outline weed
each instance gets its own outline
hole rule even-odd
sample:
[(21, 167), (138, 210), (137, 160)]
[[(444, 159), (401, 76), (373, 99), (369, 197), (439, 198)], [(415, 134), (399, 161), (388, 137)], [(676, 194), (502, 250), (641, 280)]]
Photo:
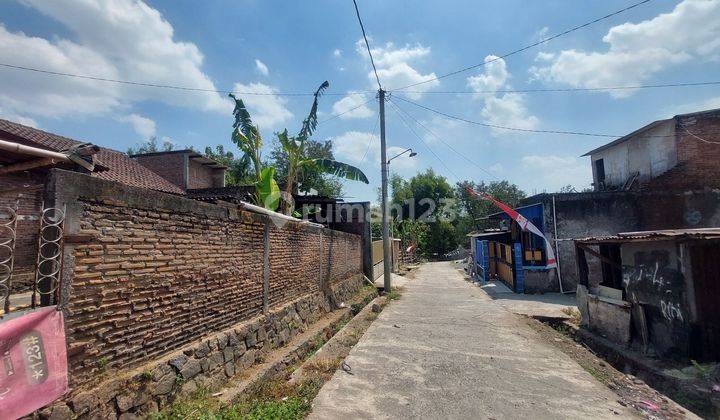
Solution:
[(608, 384), (609, 383), (611, 378), (609, 377), (607, 373), (599, 370), (591, 366), (583, 366), (584, 369), (589, 373), (596, 379), (602, 383), (604, 384)]
[(178, 387), (180, 387), (184, 384), (186, 383), (186, 379), (180, 374), (178, 373), (175, 378), (175, 382)]
[(691, 359), (690, 361), (697, 372), (699, 377), (703, 379), (709, 379), (710, 377), (710, 372), (708, 368), (700, 364), (695, 360)]
[(386, 294), (386, 299), (389, 301), (398, 300), (401, 296), (400, 292), (397, 291), (397, 289), (394, 289), (392, 290)]
[(102, 357), (97, 361), (98, 366), (101, 370), (105, 370), (109, 364), (109, 359), (106, 357)]
[(153, 376), (153, 372), (149, 370), (144, 370), (140, 376), (141, 380), (146, 382), (152, 380), (154, 375)]

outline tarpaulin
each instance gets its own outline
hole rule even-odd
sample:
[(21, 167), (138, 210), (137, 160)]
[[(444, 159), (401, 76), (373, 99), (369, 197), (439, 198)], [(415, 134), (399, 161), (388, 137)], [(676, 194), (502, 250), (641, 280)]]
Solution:
[(66, 345), (62, 312), (53, 307), (45, 307), (17, 317), (0, 322), (0, 419), (15, 419), (29, 414), (38, 409), (51, 403), (65, 393), (68, 387)]
[(491, 201), (517, 223), (523, 231), (529, 231), (543, 238), (546, 244), (546, 248), (547, 262), (546, 266), (550, 268), (555, 268), (557, 265), (552, 244), (546, 236), (533, 223), (506, 204), (485, 193), (478, 192), (468, 187), (467, 190), (470, 194), (485, 200)]

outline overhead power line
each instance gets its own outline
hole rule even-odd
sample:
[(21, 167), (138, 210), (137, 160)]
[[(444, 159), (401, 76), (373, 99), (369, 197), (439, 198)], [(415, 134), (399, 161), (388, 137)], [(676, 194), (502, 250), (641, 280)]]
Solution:
[(571, 28), (536, 42), (517, 49), (481, 63), (473, 65), (454, 71), (395, 89), (390, 90), (397, 91), (449, 77), (461, 73), (477, 68), (481, 67), (498, 60), (503, 59), (535, 47), (565, 35), (592, 25), (601, 21), (623, 13), (644, 4), (648, 3), (653, 0), (643, 0), (630, 5), (624, 8), (595, 19), (591, 21)]
[(318, 124), (323, 124), (335, 119), (341, 116), (351, 112), (360, 108), (368, 104), (369, 102), (374, 101), (374, 97), (354, 107), (342, 112), (335, 114), (334, 114), (330, 117), (324, 120), (319, 122)]
[(407, 122), (397, 106), (393, 101), (388, 101), (393, 107), (395, 112), (399, 116), (402, 123), (425, 147), (429, 151), (448, 171), (454, 178), (459, 181), (460, 179), (455, 172), (451, 169), (449, 165), (445, 163), (425, 141)]
[(606, 137), (617, 138), (622, 136), (607, 134), (572, 131), (556, 130), (539, 130), (505, 126), (480, 122), (467, 119), (449, 114), (420, 104), (398, 96), (394, 97), (398, 99), (418, 107), (445, 117), (451, 119), (464, 122), (475, 125), (491, 128), (514, 131), (538, 133), (553, 134), (560, 134), (586, 136), (595, 137)]
[(685, 83), (681, 82), (676, 83), (656, 84), (628, 86), (597, 87), (595, 88), (549, 88), (527, 89), (512, 89), (490, 90), (466, 91), (423, 91), (411, 90), (395, 91), (395, 96), (399, 93), (436, 94), (487, 94), (510, 93), (534, 93), (557, 92), (582, 92), (607, 91), (645, 89), (660, 88), (683, 87), (705, 86), (716, 85), (720, 85), (720, 81), (709, 81), (707, 82), (689, 82)]
[(366, 34), (364, 26), (360, 14), (356, 0), (353, 0), (353, 2), (359, 24), (360, 25), (363, 37), (373, 69), (377, 82), (378, 88), (382, 90), (381, 82), (380, 81), (375, 63), (372, 54)]
[(498, 177), (488, 170), (476, 162), (467, 157), (466, 154), (459, 151), (432, 130), (409, 113), (401, 107), (391, 98), (390, 100), (397, 109), (404, 114), (418, 125), (437, 139), (467, 162), (473, 165), (493, 178), (498, 179)]
[[(14, 65), (6, 63), (0, 63), (0, 67), (32, 72), (49, 75), (58, 76), (112, 83), (127, 85), (167, 89), (196, 92), (203, 92), (223, 94), (233, 93), (237, 95), (258, 96), (314, 96), (314, 93), (310, 92), (306, 93), (300, 92), (242, 92), (231, 90), (222, 90), (163, 84), (115, 79), (93, 76), (53, 71), (43, 69), (24, 66)], [(365, 95), (376, 92), (372, 91), (356, 91), (347, 93), (325, 93), (325, 95), (336, 96)]]

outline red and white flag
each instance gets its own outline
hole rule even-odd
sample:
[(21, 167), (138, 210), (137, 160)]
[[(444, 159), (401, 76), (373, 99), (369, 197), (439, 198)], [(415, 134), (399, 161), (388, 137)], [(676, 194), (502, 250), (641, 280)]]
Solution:
[(549, 268), (555, 268), (557, 265), (552, 244), (546, 236), (533, 223), (506, 204), (485, 193), (478, 192), (468, 187), (467, 190), (471, 195), (474, 195), (484, 200), (487, 200), (492, 202), (515, 221), (516, 221), (523, 231), (529, 231), (543, 238), (546, 244), (547, 266)]
[(63, 314), (54, 307), (45, 307), (21, 316), (0, 322), (0, 419), (16, 419), (27, 415), (38, 409), (51, 403), (68, 391), (66, 344), (64, 329)]

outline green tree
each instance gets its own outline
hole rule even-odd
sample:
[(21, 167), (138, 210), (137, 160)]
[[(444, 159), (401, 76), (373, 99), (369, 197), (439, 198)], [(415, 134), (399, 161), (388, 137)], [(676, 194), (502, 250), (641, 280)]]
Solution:
[[(369, 182), (365, 174), (359, 169), (350, 165), (327, 158), (312, 158), (308, 156), (308, 147), (309, 139), (317, 127), (318, 121), (317, 117), (318, 101), (324, 90), (329, 87), (329, 83), (325, 80), (316, 91), (310, 112), (303, 122), (301, 129), (297, 135), (290, 136), (287, 129), (275, 135), (286, 156), (286, 168), (285, 191), (289, 196), (294, 192), (295, 184), (298, 176), (308, 168), (313, 168), (319, 171), (352, 180), (358, 180), (367, 184)], [(230, 94), (235, 101), (233, 132), (232, 138), (234, 143), (247, 155), (253, 163), (258, 204), (270, 209), (276, 210), (280, 192), (275, 177), (275, 167), (263, 167), (261, 156), (261, 151), (263, 143), (259, 127), (253, 124), (251, 117), (242, 100)], [(282, 205), (287, 209), (287, 202)]]
[(509, 205), (512, 207), (516, 207), (520, 201), (526, 197), (526, 193), (520, 189), (517, 185), (513, 184), (506, 180), (500, 181), (492, 181), (488, 183), (483, 182), (475, 183), (471, 181), (461, 181), (456, 184), (456, 193), (459, 200), (460, 213), (456, 225), (456, 236), (459, 242), (464, 244), (466, 242), (465, 235), (474, 230), (478, 230), (488, 228), (495, 224), (481, 218), (500, 211), (495, 205), (488, 201), (480, 199), (476, 196), (470, 194), (466, 189), (471, 188), (479, 192), (484, 192)]
[(149, 153), (153, 153), (163, 151), (172, 151), (174, 147), (173, 143), (167, 140), (163, 141), (163, 145), (158, 145), (158, 140), (156, 136), (153, 136), (143, 143), (138, 145), (136, 148), (130, 147), (126, 150), (128, 155), (133, 155)]
[[(319, 195), (334, 198), (342, 196), (342, 183), (336, 178), (332, 177), (313, 166), (307, 166), (300, 171), (297, 176), (298, 191), (307, 193), (312, 189), (316, 190)], [(334, 160), (334, 156), (332, 150), (332, 141), (327, 141), (321, 142), (313, 140), (308, 140), (306, 146), (306, 154), (309, 159), (327, 159)], [(276, 167), (276, 173), (277, 179), (287, 179), (288, 169), (288, 163), (287, 154), (279, 143), (276, 142), (270, 154), (271, 163)]]
[(392, 175), (389, 182), (392, 193), (390, 202), (394, 209), (393, 216), (395, 233), (401, 237), (410, 237), (418, 243), (418, 248), (421, 253), (428, 256), (442, 254), (454, 250), (457, 244), (453, 223), (456, 211), (454, 203), (456, 198), (455, 191), (445, 178), (435, 173), (431, 168), (407, 181), (396, 175)]
[(242, 185), (250, 185), (255, 181), (255, 177), (252, 166), (252, 163), (248, 155), (244, 154), (241, 158), (236, 158), (233, 153), (229, 151), (225, 151), (223, 145), (217, 145), (214, 150), (210, 146), (206, 147), (204, 152), (205, 156), (218, 162), (219, 163), (228, 167), (225, 173), (225, 183), (227, 186)]

